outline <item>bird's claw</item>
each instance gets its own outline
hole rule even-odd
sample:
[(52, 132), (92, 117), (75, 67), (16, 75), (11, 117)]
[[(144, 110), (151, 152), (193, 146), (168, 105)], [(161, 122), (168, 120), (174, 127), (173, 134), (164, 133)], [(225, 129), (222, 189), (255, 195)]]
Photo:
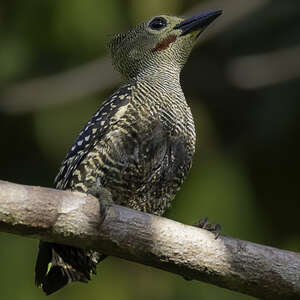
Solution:
[(89, 193), (99, 199), (100, 209), (100, 225), (102, 224), (106, 217), (109, 207), (114, 203), (112, 199), (112, 195), (111, 192), (102, 186), (99, 178), (97, 178), (97, 179), (94, 186), (91, 187)]
[(219, 224), (213, 223), (209, 223), (208, 221), (208, 217), (205, 217), (201, 219), (200, 220), (193, 224), (193, 226), (207, 230), (211, 232), (215, 233), (215, 239), (218, 239), (219, 235), (220, 236), (222, 229), (221, 225)]

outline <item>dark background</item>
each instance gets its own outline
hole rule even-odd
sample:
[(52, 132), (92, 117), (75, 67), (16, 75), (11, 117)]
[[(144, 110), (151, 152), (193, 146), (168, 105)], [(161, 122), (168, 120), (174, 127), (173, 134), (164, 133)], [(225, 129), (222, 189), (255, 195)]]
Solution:
[[(299, 218), (300, 108), (300, 0), (257, 1), (251, 0), (195, 1), (173, 0), (157, 1), (122, 0), (99, 1), (60, 0), (46, 1), (33, 0), (19, 1), (0, 1), (0, 122), (1, 134), (0, 179), (31, 185), (51, 186), (65, 153), (81, 128), (103, 101), (119, 84), (118, 78), (112, 71), (109, 63), (102, 63), (102, 57), (108, 56), (105, 44), (112, 34), (122, 31), (154, 15), (164, 13), (189, 16), (206, 9), (224, 9), (224, 14), (204, 33), (182, 73), (182, 85), (193, 112), (197, 128), (198, 145), (192, 170), (167, 217), (190, 224), (205, 215), (223, 226), (223, 234), (294, 251), (300, 251)], [(51, 299), (175, 299), (253, 299), (246, 296), (202, 283), (185, 281), (178, 276), (115, 258), (109, 258), (99, 265), (98, 274), (88, 285), (72, 284), (52, 296)], [(41, 299), (45, 297), (34, 285), (34, 269), (37, 241), (0, 233), (0, 275), (1, 299)]]

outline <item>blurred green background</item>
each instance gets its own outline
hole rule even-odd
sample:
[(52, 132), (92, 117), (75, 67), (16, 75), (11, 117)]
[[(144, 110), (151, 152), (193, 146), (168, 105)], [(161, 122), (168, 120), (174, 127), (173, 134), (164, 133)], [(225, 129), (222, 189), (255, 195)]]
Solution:
[[(0, 115), (1, 137), (0, 179), (31, 185), (51, 186), (63, 158), (76, 135), (105, 98), (119, 85), (119, 79), (106, 60), (107, 52), (105, 45), (112, 34), (125, 30), (151, 16), (163, 13), (189, 16), (207, 9), (224, 9), (224, 15), (206, 30), (182, 73), (182, 86), (191, 106), (196, 123), (198, 143), (192, 170), (167, 217), (191, 224), (205, 215), (222, 225), (224, 234), (285, 249), (300, 251), (299, 216), (300, 116), (300, 0), (238, 0), (193, 1), (175, 0), (127, 0), (45, 1), (35, 0), (19, 1), (0, 1)], [(53, 295), (50, 299), (116, 299), (120, 300), (135, 299), (254, 299), (246, 296), (202, 283), (186, 281), (178, 276), (111, 257), (99, 265), (98, 274), (88, 285), (72, 284)], [(0, 233), (1, 299), (27, 300), (44, 299), (44, 294), (34, 286), (34, 269), (37, 241)]]

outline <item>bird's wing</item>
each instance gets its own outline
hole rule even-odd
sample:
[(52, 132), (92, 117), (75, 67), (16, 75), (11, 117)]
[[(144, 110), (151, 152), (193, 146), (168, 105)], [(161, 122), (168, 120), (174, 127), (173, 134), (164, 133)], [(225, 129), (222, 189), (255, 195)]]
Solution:
[[(154, 126), (150, 127), (147, 135), (144, 135), (143, 139), (140, 143), (139, 147), (140, 161), (143, 161), (142, 165), (143, 175), (141, 178), (141, 182), (139, 190), (143, 190), (146, 184), (150, 189), (164, 188), (159, 185), (170, 185), (174, 184), (178, 181), (176, 177), (180, 178), (185, 177), (191, 163), (191, 157), (187, 156), (186, 143), (181, 136), (172, 136), (167, 133), (159, 122), (157, 125), (154, 121)], [(145, 158), (142, 160), (141, 157)]]
[(132, 91), (132, 84), (127, 84), (120, 88), (105, 101), (81, 131), (63, 161), (60, 169), (54, 181), (55, 187), (59, 189), (66, 189), (68, 182), (74, 171), (90, 150), (99, 140), (106, 133), (112, 122), (115, 122), (112, 117), (117, 113), (120, 108), (128, 104), (130, 100)]

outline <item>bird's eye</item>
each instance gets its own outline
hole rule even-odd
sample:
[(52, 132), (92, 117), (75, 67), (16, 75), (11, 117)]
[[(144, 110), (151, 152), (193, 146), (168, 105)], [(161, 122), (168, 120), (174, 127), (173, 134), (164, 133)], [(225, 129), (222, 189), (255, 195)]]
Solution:
[(167, 20), (161, 17), (157, 17), (155, 18), (149, 23), (149, 27), (154, 30), (160, 30), (165, 27), (166, 27), (167, 23)]

